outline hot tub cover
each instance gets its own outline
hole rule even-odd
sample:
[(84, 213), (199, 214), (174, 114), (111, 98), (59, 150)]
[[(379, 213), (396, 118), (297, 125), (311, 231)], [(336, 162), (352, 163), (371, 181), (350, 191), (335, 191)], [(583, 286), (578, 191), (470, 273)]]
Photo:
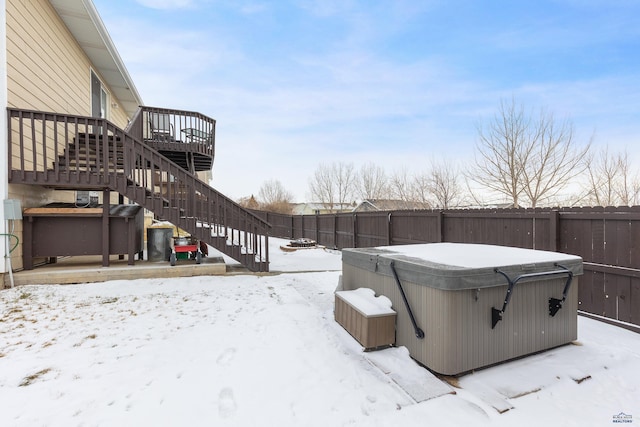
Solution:
[(342, 251), (343, 264), (352, 265), (356, 267), (389, 276), (393, 274), (390, 267), (392, 262), (404, 280), (443, 290), (453, 290), (476, 289), (501, 285), (505, 285), (505, 279), (496, 273), (498, 269), (512, 278), (525, 274), (543, 272), (569, 270), (575, 275), (583, 274), (581, 257), (562, 253), (493, 245), (454, 243), (432, 243), (426, 244), (391, 246), (371, 248), (349, 248)]

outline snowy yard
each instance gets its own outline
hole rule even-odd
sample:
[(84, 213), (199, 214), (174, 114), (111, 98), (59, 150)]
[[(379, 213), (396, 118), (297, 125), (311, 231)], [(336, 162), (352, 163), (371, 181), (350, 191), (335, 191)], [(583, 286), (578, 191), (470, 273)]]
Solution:
[(640, 423), (640, 335), (589, 319), (579, 318), (579, 339), (575, 343), (438, 384), (447, 393), (419, 402), (420, 391), (407, 389), (406, 385), (431, 375), (412, 361), (402, 347), (364, 354), (356, 341), (333, 320), (333, 294), (341, 271), (340, 253), (318, 249), (284, 253), (277, 248), (283, 241), (272, 239), (272, 270), (285, 273), (261, 277), (248, 275), (121, 281), (82, 285), (29, 286), (0, 291), (0, 426), (262, 426), (389, 426), (394, 425), (599, 426)]

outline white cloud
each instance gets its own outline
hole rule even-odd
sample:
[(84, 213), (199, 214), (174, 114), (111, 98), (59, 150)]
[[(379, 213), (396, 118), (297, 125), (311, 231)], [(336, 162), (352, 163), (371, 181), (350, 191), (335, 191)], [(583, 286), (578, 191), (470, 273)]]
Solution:
[[(533, 73), (512, 76), (508, 61), (498, 64), (483, 63), (483, 56), (460, 45), (460, 53), (416, 45), (403, 54), (379, 47), (403, 32), (403, 23), (415, 24), (415, 17), (426, 10), (420, 9), (413, 15), (394, 4), (383, 21), (384, 8), (373, 4), (369, 10), (358, 10), (356, 2), (297, 2), (309, 15), (309, 34), (294, 25), (296, 33), (270, 38), (291, 15), (278, 15), (281, 11), (267, 9), (264, 3), (252, 1), (237, 4), (219, 3), (217, 10), (207, 10), (215, 24), (191, 25), (190, 19), (169, 24), (150, 21), (151, 17), (113, 15), (107, 25), (146, 105), (198, 111), (219, 121), (214, 177), (217, 188), (233, 198), (256, 193), (264, 181), (277, 178), (301, 200), (305, 197), (308, 179), (318, 163), (345, 160), (358, 164), (370, 161), (383, 165), (388, 172), (407, 164), (411, 169), (429, 166), (425, 160), (432, 154), (453, 156), (461, 161), (472, 156), (477, 122), (493, 117), (500, 99), (513, 97), (531, 108), (544, 107), (561, 117), (567, 116), (575, 122), (577, 130), (588, 137), (597, 129), (597, 144), (618, 140), (628, 145), (637, 131), (638, 92), (635, 75), (605, 73), (577, 78), (570, 68), (543, 80)], [(523, 38), (512, 32), (505, 42), (506, 28), (478, 35), (475, 41), (496, 58), (506, 49), (517, 49)], [(167, 7), (197, 7), (196, 1), (147, 1), (143, 4)], [(527, 37), (533, 47), (550, 45), (549, 38), (538, 32)], [(321, 34), (327, 19), (336, 33)], [(268, 19), (252, 15), (268, 11)], [(312, 43), (296, 43), (296, 36)], [(552, 31), (553, 37), (560, 38), (561, 33)], [(520, 59), (526, 63), (526, 49)]]
[(190, 8), (194, 7), (196, 2), (192, 0), (136, 0), (136, 2), (143, 6), (150, 8), (163, 10), (178, 9)]

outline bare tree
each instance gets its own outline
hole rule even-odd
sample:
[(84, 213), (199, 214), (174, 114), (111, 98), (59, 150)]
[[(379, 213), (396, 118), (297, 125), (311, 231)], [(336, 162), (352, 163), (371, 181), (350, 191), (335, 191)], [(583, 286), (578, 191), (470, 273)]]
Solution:
[(244, 197), (238, 200), (238, 204), (243, 207), (247, 209), (251, 209), (256, 210), (260, 208), (259, 204), (253, 195), (252, 195), (248, 197)]
[(421, 208), (428, 209), (432, 207), (432, 195), (431, 178), (428, 172), (418, 174), (414, 175), (410, 182), (408, 200), (403, 200), (406, 201), (419, 204)]
[(359, 171), (357, 177), (358, 184), (357, 187), (357, 195), (362, 199), (379, 199), (388, 198), (389, 192), (389, 187), (387, 175), (383, 168), (372, 163), (367, 163), (362, 166)]
[(492, 121), (485, 127), (478, 125), (479, 140), (476, 146), (475, 165), (469, 173), (468, 178), (486, 189), (506, 196), (511, 200), (514, 207), (519, 206), (519, 198), (523, 190), (523, 167), (527, 160), (533, 146), (534, 135), (531, 135), (531, 119), (525, 115), (523, 106), (516, 106), (512, 99), (511, 103), (500, 102), (499, 111)]
[(638, 203), (640, 188), (640, 183), (637, 172), (632, 171), (630, 159), (626, 150), (621, 153), (611, 153), (607, 146), (596, 153), (592, 153), (586, 157), (586, 190), (582, 201), (588, 204), (599, 206), (631, 205)]
[(314, 200), (323, 204), (326, 209), (333, 212), (337, 206), (341, 209), (347, 204), (352, 202), (356, 189), (356, 174), (352, 163), (337, 162), (330, 165), (324, 164), (320, 164), (316, 170), (313, 177), (309, 179), (309, 187), (311, 196)]
[(401, 200), (407, 202), (413, 201), (414, 199), (412, 186), (411, 179), (406, 168), (395, 170), (391, 176), (389, 183), (390, 187), (390, 196), (395, 199)]
[(336, 185), (336, 191), (337, 201), (341, 209), (348, 204), (354, 201), (356, 190), (356, 180), (357, 176), (352, 163), (337, 162), (332, 164), (332, 172), (334, 181)]
[(640, 204), (640, 175), (637, 170), (632, 170), (632, 163), (626, 150), (619, 155), (620, 175), (620, 181), (616, 191), (620, 201), (620, 204), (630, 206)]
[(432, 160), (431, 170), (429, 179), (430, 185), (430, 189), (433, 199), (432, 206), (440, 208), (447, 209), (460, 203), (462, 196), (462, 188), (459, 179), (460, 173), (457, 167), (449, 161), (444, 160), (437, 163)]
[(317, 202), (322, 203), (325, 208), (331, 211), (333, 211), (335, 203), (335, 189), (332, 178), (331, 167), (325, 164), (320, 164), (316, 169), (313, 177), (309, 179), (309, 188), (312, 199)]
[(509, 103), (501, 101), (498, 113), (487, 126), (478, 128), (479, 141), (476, 147), (475, 164), (467, 177), (486, 189), (507, 196), (515, 208), (520, 205), (522, 195), (533, 208), (543, 199), (553, 197), (566, 188), (572, 179), (582, 172), (581, 162), (590, 149), (590, 142), (581, 148), (574, 138), (573, 125), (567, 120), (559, 122), (552, 115), (542, 111), (538, 119), (534, 120), (513, 100)]
[(597, 153), (592, 153), (585, 159), (587, 183), (584, 200), (587, 204), (598, 206), (609, 206), (615, 204), (614, 197), (614, 188), (618, 173), (617, 159), (610, 155), (608, 147), (605, 147)]
[(270, 180), (265, 182), (264, 182), (259, 191), (258, 196), (260, 203), (260, 209), (268, 211), (282, 213), (291, 213), (291, 202), (293, 198), (292, 193), (286, 190), (280, 181), (276, 180)]
[(566, 188), (573, 178), (581, 174), (584, 169), (584, 158), (589, 153), (591, 142), (581, 147), (575, 142), (573, 126), (568, 120), (560, 121), (555, 120), (552, 114), (542, 111), (536, 123), (534, 144), (525, 162), (522, 166), (523, 174), (523, 191), (532, 207), (536, 207), (542, 199), (550, 199)]

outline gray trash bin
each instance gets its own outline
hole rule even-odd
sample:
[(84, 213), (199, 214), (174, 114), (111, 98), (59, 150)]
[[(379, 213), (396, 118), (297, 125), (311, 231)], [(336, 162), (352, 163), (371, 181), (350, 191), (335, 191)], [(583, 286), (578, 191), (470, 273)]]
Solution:
[(173, 228), (161, 227), (149, 227), (147, 230), (147, 257), (149, 261), (168, 261), (171, 251), (171, 241), (173, 237)]

